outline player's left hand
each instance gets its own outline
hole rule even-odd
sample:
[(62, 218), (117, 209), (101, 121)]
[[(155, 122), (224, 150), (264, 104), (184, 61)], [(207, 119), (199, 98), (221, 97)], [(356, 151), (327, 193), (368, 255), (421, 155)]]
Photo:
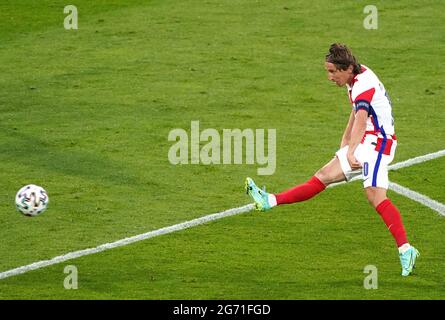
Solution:
[(362, 167), (361, 163), (357, 160), (353, 154), (348, 152), (347, 154), (347, 158), (352, 170), (356, 170)]

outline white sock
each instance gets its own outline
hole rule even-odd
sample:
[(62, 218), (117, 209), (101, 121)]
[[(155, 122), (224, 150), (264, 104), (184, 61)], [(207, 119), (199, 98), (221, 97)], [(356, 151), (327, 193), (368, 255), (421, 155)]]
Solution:
[(275, 195), (272, 194), (268, 194), (268, 201), (270, 206), (273, 207), (277, 205), (277, 203)]
[(406, 243), (404, 244), (398, 248), (400, 254), (403, 254), (404, 253), (411, 247), (409, 243)]

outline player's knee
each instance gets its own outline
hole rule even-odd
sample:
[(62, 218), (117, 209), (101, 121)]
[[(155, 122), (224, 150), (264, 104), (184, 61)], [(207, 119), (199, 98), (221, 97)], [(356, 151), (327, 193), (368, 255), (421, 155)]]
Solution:
[(331, 183), (332, 183), (333, 178), (332, 175), (330, 175), (329, 171), (323, 168), (319, 170), (315, 173), (315, 175), (321, 182), (327, 186), (328, 185)]
[(375, 195), (374, 193), (369, 191), (370, 190), (366, 190), (366, 195), (368, 202), (371, 206), (376, 207), (375, 204)]
[(368, 202), (371, 206), (376, 207), (375, 204), (374, 197), (369, 195), (368, 193), (367, 198)]
[(328, 185), (337, 182), (343, 181), (346, 179), (344, 174), (341, 168), (340, 162), (339, 162), (338, 158), (336, 158), (332, 160), (327, 164), (316, 172), (315, 175), (319, 180), (327, 186)]
[(368, 199), (369, 204), (375, 208), (383, 201), (386, 199), (386, 195), (385, 193), (373, 190), (371, 188), (367, 188), (366, 191), (367, 201)]

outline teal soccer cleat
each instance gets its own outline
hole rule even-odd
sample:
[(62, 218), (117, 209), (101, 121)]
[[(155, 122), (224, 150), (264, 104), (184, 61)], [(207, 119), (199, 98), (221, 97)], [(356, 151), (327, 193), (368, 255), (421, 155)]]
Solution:
[(271, 209), (268, 199), (269, 194), (263, 190), (257, 187), (252, 179), (248, 177), (245, 182), (245, 187), (246, 193), (250, 195), (253, 199), (255, 202), (255, 209), (258, 211), (265, 211)]
[(411, 246), (405, 253), (399, 255), (402, 267), (402, 276), (408, 276), (412, 271), (415, 267), (416, 258), (420, 256), (420, 255), (417, 249)]

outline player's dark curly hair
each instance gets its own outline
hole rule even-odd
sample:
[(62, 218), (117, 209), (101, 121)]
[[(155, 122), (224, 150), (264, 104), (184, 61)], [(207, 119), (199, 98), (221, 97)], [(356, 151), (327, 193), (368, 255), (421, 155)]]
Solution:
[(334, 64), (338, 69), (345, 70), (351, 65), (353, 66), (353, 73), (357, 74), (361, 73), (361, 67), (357, 60), (354, 56), (351, 51), (346, 45), (338, 43), (332, 43), (329, 49), (329, 53), (326, 56), (326, 61)]

